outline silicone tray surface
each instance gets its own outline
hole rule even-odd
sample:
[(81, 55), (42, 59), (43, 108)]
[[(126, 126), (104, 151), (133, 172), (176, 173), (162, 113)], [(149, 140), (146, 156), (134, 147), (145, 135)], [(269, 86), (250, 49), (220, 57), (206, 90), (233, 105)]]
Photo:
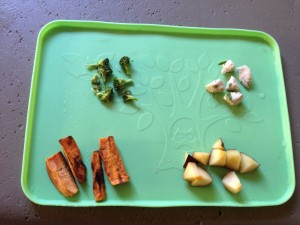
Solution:
[[(232, 29), (215, 29), (137, 24), (119, 24), (88, 21), (55, 21), (46, 25), (41, 31), (38, 38), (31, 87), (25, 140), (21, 182), (24, 193), (33, 202), (43, 205), (68, 206), (138, 206), (159, 207), (182, 206), (262, 206), (282, 204), (288, 200), (294, 191), (295, 184), (293, 158), (289, 119), (279, 49), (274, 39), (266, 33), (256, 31)], [(184, 156), (186, 152), (201, 151), (210, 151), (212, 145), (221, 136), (227, 149), (234, 148), (255, 158), (260, 164), (259, 170), (248, 174), (237, 174), (243, 185), (243, 190), (234, 196), (223, 187), (221, 179), (229, 171), (225, 168), (207, 167), (208, 172), (213, 176), (213, 183), (206, 187), (192, 187), (182, 179)], [(71, 134), (76, 140), (87, 168), (87, 183), (79, 185), (80, 192), (73, 198), (65, 198), (56, 189), (49, 178), (45, 166), (45, 159), (61, 149), (58, 140)], [(113, 187), (105, 177), (107, 196), (106, 200), (98, 203), (94, 201), (92, 189), (92, 176), (90, 162), (93, 151), (99, 149), (99, 137), (114, 136), (125, 166), (131, 178), (130, 183)], [(119, 59), (125, 55), (130, 56), (133, 70), (130, 78), (134, 80), (134, 84), (128, 87), (139, 100), (132, 104), (124, 103), (117, 93), (111, 104), (102, 104), (92, 92), (90, 81), (95, 72), (87, 70), (87, 65), (108, 57), (115, 76), (127, 78), (119, 66)], [(253, 84), (249, 90), (240, 85), (240, 90), (244, 96), (243, 103), (235, 107), (227, 105), (222, 98), (224, 94), (210, 94), (205, 89), (205, 84), (218, 78), (226, 82), (231, 75), (238, 77), (236, 72), (224, 76), (218, 63), (227, 59), (233, 60), (237, 66), (248, 65), (252, 70)]]

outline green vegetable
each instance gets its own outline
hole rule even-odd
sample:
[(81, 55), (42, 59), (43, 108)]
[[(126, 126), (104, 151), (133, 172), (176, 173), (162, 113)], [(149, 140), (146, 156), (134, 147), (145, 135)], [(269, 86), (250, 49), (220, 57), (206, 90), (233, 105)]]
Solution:
[(98, 66), (101, 67), (109, 67), (109, 59), (107, 58), (104, 59), (98, 62)]
[(132, 96), (132, 94), (130, 90), (125, 90), (122, 94), (123, 101), (125, 102), (134, 101), (138, 100), (136, 97)]
[(132, 79), (128, 79), (126, 80), (121, 78), (115, 77), (114, 76), (113, 83), (114, 89), (117, 91), (121, 91), (124, 87), (126, 85), (133, 82), (133, 80)]
[(224, 61), (223, 61), (219, 63), (218, 64), (218, 65), (222, 65), (226, 63), (228, 61), (226, 60)]
[(124, 71), (125, 71), (126, 74), (129, 75), (131, 74), (130, 62), (130, 58), (128, 56), (124, 56), (120, 59), (119, 63)]
[(89, 70), (93, 70), (97, 69), (99, 65), (97, 64), (88, 64), (86, 65), (88, 69)]
[(100, 74), (104, 81), (105, 82), (106, 82), (108, 77), (111, 76), (113, 71), (112, 70), (109, 65), (109, 60), (110, 59), (106, 58), (99, 61), (99, 62), (95, 64), (91, 64), (87, 65), (87, 66), (89, 70), (93, 70), (97, 69), (98, 73)]
[(113, 89), (111, 87), (107, 86), (106, 86), (104, 90), (100, 92), (99, 92), (96, 94), (99, 100), (101, 100), (103, 102), (110, 102), (112, 100), (113, 96)]
[(98, 68), (98, 72), (101, 76), (103, 78), (104, 82), (106, 82), (109, 76), (110, 77), (112, 75), (112, 71), (110, 67), (108, 66), (99, 66)]
[(92, 88), (95, 94), (101, 90), (101, 85), (99, 76), (97, 75), (98, 74), (94, 75), (91, 79)]
[(109, 67), (109, 60), (110, 59), (106, 58), (101, 60), (95, 64), (88, 64), (87, 67), (89, 70), (95, 70), (99, 68), (100, 67)]

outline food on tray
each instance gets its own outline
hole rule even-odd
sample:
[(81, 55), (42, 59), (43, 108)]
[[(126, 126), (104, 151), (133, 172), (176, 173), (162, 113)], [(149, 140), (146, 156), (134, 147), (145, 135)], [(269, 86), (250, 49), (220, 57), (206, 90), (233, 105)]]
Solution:
[(139, 100), (135, 97), (134, 97), (129, 89), (128, 89), (124, 91), (123, 90), (122, 95), (123, 101), (126, 102), (134, 101)]
[(226, 189), (232, 193), (236, 194), (242, 190), (242, 185), (239, 179), (234, 171), (232, 171), (228, 173), (223, 177), (222, 182)]
[(223, 66), (222, 67), (221, 73), (224, 74), (231, 72), (233, 72), (235, 67), (234, 62), (232, 60), (228, 60), (220, 63), (218, 64)]
[(112, 101), (113, 97), (113, 90), (110, 86), (106, 86), (104, 90), (97, 93), (96, 95), (100, 101), (105, 102), (107, 103)]
[(243, 153), (241, 153), (241, 161), (239, 171), (241, 173), (247, 173), (253, 171), (259, 167), (259, 163), (251, 157)]
[(225, 166), (226, 162), (226, 152), (224, 150), (218, 149), (212, 149), (211, 154), (210, 152), (209, 165), (212, 166)]
[(209, 159), (210, 157), (210, 153), (206, 152), (193, 152), (193, 156), (192, 154), (193, 158), (194, 158), (202, 164), (206, 166), (208, 165)]
[(226, 150), (226, 162), (225, 166), (230, 169), (235, 170), (239, 170), (241, 161), (241, 154), (238, 150), (232, 149), (228, 149), (230, 150)]
[(99, 151), (94, 151), (92, 154), (91, 164), (93, 179), (93, 191), (95, 200), (98, 201), (104, 200), (106, 197), (106, 193), (104, 180), (103, 171), (100, 154), (99, 155)]
[(241, 82), (244, 87), (249, 88), (252, 82), (252, 78), (251, 71), (249, 67), (245, 65), (238, 67), (237, 69), (239, 77), (240, 82)]
[(101, 60), (98, 63), (94, 64), (87, 65), (87, 66), (89, 70), (93, 70), (97, 69), (98, 72), (101, 76), (104, 82), (106, 82), (108, 78), (112, 75), (113, 72), (111, 68), (110, 69), (109, 60), (110, 59), (106, 58)]
[(130, 58), (128, 56), (124, 56), (120, 59), (119, 63), (126, 74), (129, 75), (131, 74), (130, 62)]
[(114, 77), (113, 80), (113, 84), (115, 91), (119, 92), (123, 90), (126, 85), (129, 84), (133, 83), (133, 80), (131, 79), (124, 79), (116, 77)]
[(241, 103), (243, 98), (243, 94), (239, 92), (229, 92), (225, 94), (223, 98), (229, 105), (234, 106), (235, 106)]
[(97, 74), (95, 75), (91, 78), (92, 89), (95, 94), (96, 94), (101, 91), (101, 84), (99, 76)]
[(51, 180), (59, 192), (65, 196), (66, 197), (71, 197), (75, 195), (78, 191), (78, 188), (75, 182), (74, 178), (68, 165), (62, 153), (63, 152), (59, 152), (46, 159), (46, 166), (48, 174)]
[(183, 179), (189, 182), (190, 182), (191, 186), (206, 186), (212, 183), (212, 178), (207, 171), (200, 167), (196, 165), (197, 164), (193, 162), (189, 162), (186, 167), (183, 175)]
[(223, 140), (220, 138), (213, 144), (212, 149), (219, 149), (224, 150), (225, 148)]
[(110, 59), (107, 58), (103, 59), (103, 60), (99, 62), (99, 65), (97, 69), (98, 73), (100, 74), (103, 79), (104, 82), (106, 82), (108, 78), (112, 75), (112, 70), (109, 65), (109, 60)]
[(199, 161), (192, 156), (187, 153), (185, 155), (185, 161), (183, 167), (183, 168), (187, 168), (186, 167), (189, 162), (193, 162), (197, 164), (200, 163)]
[(104, 138), (100, 138), (100, 155), (102, 159), (104, 164), (104, 168), (105, 172), (109, 179), (112, 185), (116, 185), (121, 184), (127, 182), (129, 182), (130, 178), (126, 171), (125, 167), (123, 163), (117, 147), (115, 143), (114, 138), (113, 136), (109, 136)]
[(193, 156), (186, 153), (185, 158), (183, 179), (190, 182), (191, 186), (205, 186), (211, 183), (213, 178), (211, 176), (207, 171), (197, 165), (199, 164), (212, 166), (216, 166), (227, 167), (228, 169), (235, 170), (226, 174), (222, 180), (223, 184), (227, 190), (233, 193), (237, 193), (241, 191), (242, 187), (241, 183), (239, 179), (234, 171), (238, 171), (241, 173), (245, 173), (250, 172), (254, 170), (259, 167), (259, 163), (249, 156), (235, 149), (229, 149), (225, 150), (224, 144), (223, 140), (220, 138), (213, 144), (211, 153), (205, 152), (193, 152)]
[(219, 93), (224, 91), (224, 84), (220, 79), (216, 79), (218, 80), (215, 80), (211, 82), (205, 86), (208, 92), (213, 93)]
[(84, 183), (86, 180), (86, 167), (82, 160), (82, 159), (79, 148), (78, 147), (75, 141), (72, 136), (68, 136), (68, 137), (60, 139), (59, 141), (62, 147), (64, 153), (67, 159), (69, 165), (73, 174), (77, 179), (79, 183)]
[(228, 91), (232, 91), (235, 92), (239, 91), (239, 88), (238, 83), (235, 77), (233, 76), (232, 75), (226, 84), (226, 85), (225, 89)]

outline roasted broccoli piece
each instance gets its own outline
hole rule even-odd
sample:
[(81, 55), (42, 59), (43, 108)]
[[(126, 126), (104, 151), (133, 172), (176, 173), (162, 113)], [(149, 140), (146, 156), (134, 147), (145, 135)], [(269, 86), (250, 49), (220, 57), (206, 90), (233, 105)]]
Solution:
[(108, 77), (111, 76), (113, 71), (112, 70), (109, 65), (109, 60), (110, 59), (106, 58), (101, 60), (95, 64), (91, 64), (87, 65), (87, 66), (89, 70), (93, 70), (97, 69), (98, 72), (101, 76), (103, 78), (104, 82), (106, 82)]
[(101, 76), (103, 78), (104, 82), (106, 82), (108, 77), (111, 76), (113, 71), (112, 70), (109, 65), (109, 59), (107, 58), (104, 59), (98, 62), (98, 72)]
[(96, 94), (100, 101), (101, 100), (103, 102), (110, 102), (112, 100), (113, 96), (113, 89), (111, 87), (107, 86), (106, 86), (104, 90), (100, 92), (99, 92)]
[(109, 68), (109, 60), (110, 59), (106, 58), (101, 60), (95, 64), (87, 64), (87, 68), (90, 70), (95, 70), (99, 68), (100, 67), (106, 67), (108, 66)]
[(126, 74), (129, 75), (131, 74), (130, 62), (130, 58), (126, 56), (124, 56), (120, 59), (119, 63), (124, 71), (125, 71)]
[(127, 89), (128, 90), (126, 90), (122, 93), (122, 97), (124, 102), (134, 101), (138, 100), (136, 97), (132, 96), (132, 95), (131, 91)]
[(101, 88), (100, 87), (101, 85), (99, 76), (97, 74), (93, 76), (90, 81), (91, 81), (92, 86), (93, 90), (100, 90)]
[(109, 77), (111, 76), (113, 71), (111, 69), (109, 66), (99, 66), (98, 68), (98, 72), (101, 76), (102, 77), (104, 82), (106, 82), (108, 78)]
[(121, 91), (124, 87), (125, 85), (133, 82), (133, 80), (132, 79), (128, 79), (126, 80), (121, 78), (115, 77), (114, 76), (113, 83), (114, 89), (117, 91)]
[(109, 59), (107, 58), (104, 59), (98, 62), (98, 67), (109, 67)]
[(98, 67), (99, 66), (98, 63), (96, 64), (88, 64), (86, 65), (89, 71), (90, 70), (96, 70)]

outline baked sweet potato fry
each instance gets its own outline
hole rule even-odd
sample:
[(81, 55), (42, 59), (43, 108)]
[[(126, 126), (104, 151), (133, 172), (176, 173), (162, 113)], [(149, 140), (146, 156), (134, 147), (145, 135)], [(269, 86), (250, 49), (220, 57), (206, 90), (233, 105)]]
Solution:
[(109, 179), (112, 185), (116, 185), (121, 184), (127, 182), (129, 182), (130, 178), (126, 171), (125, 167), (123, 163), (120, 155), (114, 140), (113, 136), (109, 136), (104, 138), (100, 138), (100, 155), (103, 161), (104, 165), (105, 172)]
[(92, 169), (93, 181), (93, 191), (95, 200), (98, 201), (104, 200), (106, 197), (105, 185), (104, 180), (103, 171), (100, 154), (99, 155), (99, 151), (94, 151), (92, 154), (91, 165)]
[(73, 174), (77, 179), (79, 183), (84, 183), (86, 180), (86, 167), (82, 160), (82, 159), (79, 148), (78, 147), (75, 141), (72, 136), (68, 136), (68, 137), (59, 140), (59, 141), (62, 147), (64, 153), (66, 157), (70, 167)]
[(66, 197), (71, 197), (75, 195), (78, 191), (78, 188), (75, 182), (74, 178), (66, 161), (61, 151), (59, 151), (59, 152), (46, 159), (46, 165), (47, 171), (51, 180), (60, 193), (64, 195)]

